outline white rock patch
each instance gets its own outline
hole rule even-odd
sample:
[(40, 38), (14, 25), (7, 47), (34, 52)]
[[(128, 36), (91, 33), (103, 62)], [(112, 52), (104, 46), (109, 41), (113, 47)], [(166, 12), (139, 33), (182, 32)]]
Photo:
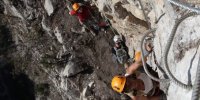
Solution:
[(58, 27), (56, 27), (54, 31), (55, 36), (56, 36), (58, 41), (62, 44), (63, 43), (63, 39), (61, 34), (58, 29)]
[(5, 5), (6, 11), (5, 9), (4, 13), (7, 14), (11, 13), (11, 15), (21, 18), (23, 20), (24, 20), (23, 16), (22, 16), (20, 12), (19, 14), (19, 12), (13, 5), (12, 6), (8, 0), (3, 0), (5, 4), (4, 7)]
[(54, 31), (55, 36), (56, 36), (58, 41), (62, 44), (63, 44), (63, 51), (66, 52), (67, 51), (66, 46), (62, 43), (64, 43), (63, 40), (61, 33), (60, 34), (59, 30), (57, 26)]
[(50, 33), (51, 29), (46, 26), (44, 21), (45, 19), (43, 15), (42, 23), (41, 21), (42, 27), (52, 38), (52, 34)]
[(45, 0), (45, 2), (44, 6), (49, 16), (53, 13), (54, 10), (51, 0)]

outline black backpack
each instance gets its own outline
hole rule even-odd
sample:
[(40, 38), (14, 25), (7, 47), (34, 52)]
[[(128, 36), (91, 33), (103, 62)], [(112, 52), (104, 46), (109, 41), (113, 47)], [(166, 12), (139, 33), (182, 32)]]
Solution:
[(117, 59), (120, 64), (123, 64), (127, 62), (128, 58), (126, 50), (124, 49), (122, 45), (120, 46), (122, 47), (118, 48), (114, 47), (114, 51), (115, 49)]

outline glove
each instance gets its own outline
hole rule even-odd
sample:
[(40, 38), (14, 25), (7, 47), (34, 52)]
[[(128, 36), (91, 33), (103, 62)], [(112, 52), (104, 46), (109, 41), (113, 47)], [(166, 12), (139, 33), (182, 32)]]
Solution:
[(75, 15), (76, 13), (76, 11), (72, 10), (68, 13), (71, 15)]

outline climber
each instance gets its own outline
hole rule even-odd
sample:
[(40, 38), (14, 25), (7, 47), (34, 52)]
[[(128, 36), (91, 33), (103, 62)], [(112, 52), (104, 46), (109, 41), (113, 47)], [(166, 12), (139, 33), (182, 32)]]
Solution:
[(116, 45), (112, 48), (112, 52), (114, 56), (117, 61), (118, 62), (123, 65), (124, 65), (125, 69), (128, 67), (128, 63), (127, 63), (129, 58), (130, 58), (129, 54), (128, 53), (128, 48), (125, 43), (121, 38), (119, 35), (115, 35), (113, 39), (113, 40), (115, 44)]
[(67, 1), (66, 5), (69, 10), (69, 11), (73, 10), (72, 5), (75, 3), (80, 3), (85, 5), (89, 5), (90, 3), (83, 0), (67, 0)]
[(141, 73), (135, 76), (137, 77), (135, 78), (128, 76), (114, 76), (114, 78), (112, 80), (111, 85), (114, 91), (128, 95), (132, 100), (165, 100), (166, 98), (166, 97), (163, 91), (159, 89), (159, 83), (156, 82), (152, 80), (144, 73)]
[(91, 30), (96, 33), (97, 33), (102, 29), (100, 28), (105, 29), (109, 26), (105, 23), (101, 22), (99, 22), (95, 19), (97, 18), (93, 18), (94, 15), (91, 14), (95, 14), (94, 13), (91, 6), (89, 5), (90, 4), (86, 5), (82, 3), (74, 3), (72, 6), (73, 10), (72, 10), (68, 13), (71, 15), (76, 15), (78, 18), (81, 25), (82, 25), (87, 29)]
[[(159, 84), (156, 82), (152, 80), (144, 73), (140, 71), (137, 71), (141, 68), (142, 68), (141, 52), (136, 52), (134, 59), (134, 62), (127, 68), (125, 76), (115, 76), (112, 81), (111, 83), (112, 89), (120, 93), (123, 93), (127, 95), (133, 100), (162, 100), (165, 98), (165, 94), (159, 89)], [(147, 61), (147, 57), (150, 53), (152, 51), (152, 47), (149, 42), (144, 45), (145, 46), (144, 51), (145, 61)], [(148, 69), (150, 72), (151, 73), (158, 77), (158, 74), (154, 71), (152, 70), (150, 66), (148, 66)]]
[(91, 19), (91, 16), (90, 11), (91, 11), (90, 7), (86, 6), (81, 3), (74, 3), (72, 6), (73, 10), (72, 10), (68, 13), (71, 15), (76, 15), (78, 18), (80, 23), (82, 24), (86, 22), (86, 20)]
[[(126, 74), (132, 75), (130, 74), (132, 74), (137, 70), (139, 69), (140, 71), (144, 71), (142, 65), (141, 52), (136, 52), (134, 57), (134, 61), (132, 62), (130, 62), (130, 57), (128, 53), (128, 48), (125, 43), (121, 38), (119, 35), (115, 35), (113, 39), (115, 44), (115, 45), (112, 49), (112, 53), (113, 53), (115, 58), (120, 64), (124, 65), (124, 66), (126, 70)], [(152, 51), (152, 47), (150, 42), (147, 42), (144, 46), (144, 51), (145, 55), (144, 55), (147, 60), (147, 57), (150, 53)], [(152, 71), (152, 73), (156, 75), (150, 66), (147, 64), (148, 69), (151, 71)], [(133, 64), (130, 64), (131, 63)]]

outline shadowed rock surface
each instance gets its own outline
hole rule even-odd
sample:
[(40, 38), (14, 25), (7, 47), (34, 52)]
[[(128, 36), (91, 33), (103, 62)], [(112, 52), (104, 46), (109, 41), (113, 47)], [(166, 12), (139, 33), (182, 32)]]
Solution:
[[(141, 38), (148, 29), (147, 21), (144, 18), (140, 4), (137, 0), (89, 0), (92, 4), (97, 6), (96, 12), (100, 12), (108, 18), (114, 30), (109, 29), (107, 33), (101, 32), (96, 36), (94, 36), (90, 33), (85, 31), (79, 23), (76, 17), (69, 15), (68, 7), (66, 6), (68, 2), (64, 0), (1, 0), (0, 3), (0, 83), (0, 100), (81, 100), (120, 100), (120, 95), (111, 89), (110, 82), (113, 76), (119, 74), (124, 75), (124, 68), (118, 65), (112, 58), (111, 49), (113, 45), (112, 39), (114, 35), (114, 32), (124, 36), (126, 43), (129, 48), (129, 53), (132, 58), (135, 50), (139, 50), (139, 45), (141, 41)], [(195, 78), (197, 62), (200, 53), (199, 48), (200, 32), (199, 28), (200, 20), (199, 15), (188, 19), (182, 24), (180, 25), (169, 57), (170, 69), (175, 76), (183, 82), (187, 83), (188, 82), (193, 84)], [(156, 57), (155, 58), (160, 66), (164, 69), (164, 65), (162, 59), (163, 52), (168, 38), (176, 18), (178, 18), (189, 11), (175, 6), (164, 0), (151, 0), (151, 3), (147, 0), (141, 0), (146, 14), (148, 15), (147, 18), (152, 28), (157, 28), (153, 43)], [(191, 91), (180, 88), (173, 84), (161, 84), (161, 88), (165, 91), (169, 100), (189, 100), (191, 95)], [(154, 58), (151, 54), (148, 62), (155, 70)], [(157, 70), (160, 78), (164, 78), (163, 73), (159, 70)], [(178, 92), (180, 92), (175, 98), (174, 94)], [(186, 2), (185, 0), (181, 0), (179, 1)], [(80, 2), (81, 0), (75, 0)]]

